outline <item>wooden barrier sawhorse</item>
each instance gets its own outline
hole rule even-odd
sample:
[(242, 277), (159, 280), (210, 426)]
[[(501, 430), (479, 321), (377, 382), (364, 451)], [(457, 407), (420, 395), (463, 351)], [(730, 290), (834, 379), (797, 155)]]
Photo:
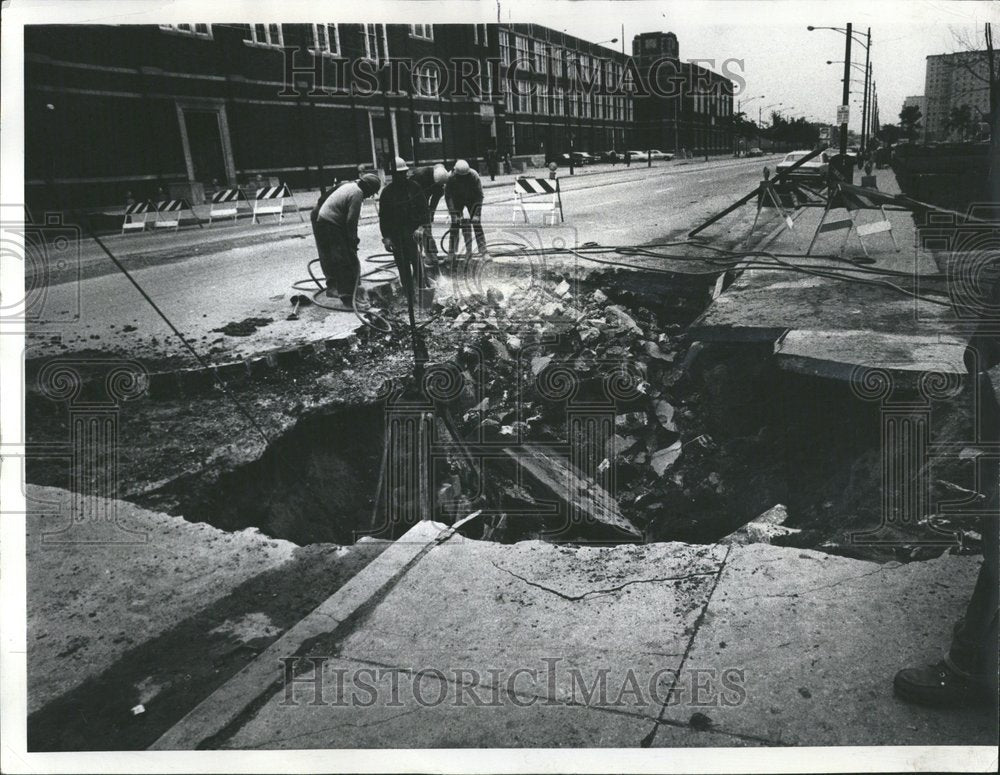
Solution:
[(298, 208), (287, 184), (263, 188), (257, 191), (253, 203), (252, 223), (257, 224), (261, 215), (277, 214), (279, 223), (283, 221), (284, 210), (286, 201), (290, 199), (300, 220), (304, 222), (304, 218)]
[(209, 225), (211, 225), (214, 219), (232, 217), (234, 222), (238, 219), (240, 202), (244, 202), (252, 209), (249, 201), (240, 187), (218, 191), (212, 195), (210, 202), (211, 206), (209, 214)]
[(539, 211), (543, 212), (543, 225), (554, 225), (556, 221), (556, 216), (558, 212), (559, 222), (564, 222), (561, 198), (561, 192), (558, 178), (552, 180), (541, 178), (518, 177), (514, 183), (514, 196), (515, 200), (512, 218), (516, 223), (519, 211), (523, 218), (524, 223), (529, 223), (528, 210)]
[[(831, 183), (830, 195), (818, 226), (807, 251), (806, 255), (810, 255), (820, 234), (840, 230), (847, 230), (840, 248), (841, 254), (846, 247), (852, 232), (856, 233), (863, 252), (866, 258), (870, 257), (863, 237), (888, 232), (896, 251), (901, 249), (892, 231), (892, 227), (884, 208), (885, 203), (894, 203), (894, 198), (877, 191), (874, 185), (874, 178), (868, 177), (861, 180), (872, 185), (855, 186), (835, 178)], [(882, 220), (867, 224), (858, 224), (855, 217), (856, 210), (877, 210), (881, 213)], [(826, 221), (830, 211), (839, 208), (845, 209), (848, 218)]]
[(148, 201), (135, 202), (126, 206), (122, 228), (123, 235), (128, 231), (145, 231), (148, 218), (155, 211), (152, 203)]

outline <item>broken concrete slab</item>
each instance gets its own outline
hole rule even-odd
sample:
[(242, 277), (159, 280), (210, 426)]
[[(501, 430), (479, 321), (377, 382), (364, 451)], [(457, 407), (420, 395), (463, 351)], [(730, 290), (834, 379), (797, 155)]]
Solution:
[(777, 342), (774, 349), (777, 364), (783, 369), (809, 375), (850, 380), (857, 370), (876, 367), (889, 370), (897, 378), (909, 377), (910, 387), (914, 387), (921, 376), (928, 371), (965, 376), (967, 372), (964, 361), (967, 337), (942, 334), (889, 333), (870, 331), (837, 331), (798, 330), (791, 331)]
[[(435, 548), (385, 597), (360, 627), (340, 643), (340, 656), (411, 670), (439, 670), (449, 675), (461, 669), (498, 670), (504, 681), (517, 670), (517, 691), (521, 694), (598, 706), (611, 706), (631, 677), (638, 682), (640, 695), (623, 699), (621, 709), (653, 719), (659, 711), (653, 695), (663, 696), (684, 651), (692, 628), (711, 587), (725, 551), (719, 547), (673, 543), (600, 547), (565, 547), (532, 540), (506, 545), (455, 538)], [(433, 611), (433, 635), (428, 630), (428, 611)]]
[(560, 534), (578, 536), (582, 529), (583, 536), (591, 538), (606, 537), (621, 540), (642, 540), (642, 532), (620, 513), (616, 502), (607, 491), (573, 467), (568, 459), (541, 446), (505, 447), (504, 453), (517, 467), (530, 483), (560, 504), (558, 514), (563, 521), (560, 526), (548, 526), (554, 539)]
[[(996, 715), (987, 711), (928, 709), (906, 704), (892, 695), (892, 677), (901, 667), (937, 661), (949, 642), (952, 624), (965, 608), (978, 571), (979, 558), (948, 556), (927, 562), (877, 564), (803, 550), (757, 544), (732, 548), (684, 666), (684, 670), (742, 670), (744, 691), (741, 702), (727, 706), (717, 702), (708, 712), (719, 730), (771, 740), (774, 744), (813, 745), (997, 745)], [(665, 709), (665, 717), (679, 723), (688, 719), (691, 693), (684, 701)]]
[(71, 523), (78, 496), (62, 488), (26, 485), (27, 517), (27, 577), (28, 709), (30, 713), (112, 666), (125, 652), (154, 637), (220, 599), (248, 579), (289, 562), (297, 546), (287, 541), (272, 539), (255, 530), (224, 532), (204, 523), (191, 523), (181, 518), (144, 509), (126, 501), (97, 499), (90, 504), (98, 513), (114, 515), (112, 522)]
[(150, 746), (150, 750), (179, 750), (196, 748), (205, 740), (217, 734), (234, 721), (259, 697), (266, 694), (280, 677), (281, 659), (296, 655), (309, 640), (333, 632), (360, 608), (381, 592), (437, 542), (451, 536), (453, 529), (439, 523), (424, 521), (416, 525), (312, 612), (272, 644), (253, 661), (203, 701)]
[[(498, 685), (470, 683), (470, 675), (438, 674), (431, 670), (421, 674), (348, 659), (332, 658), (322, 664), (323, 704), (311, 704), (316, 699), (311, 685), (298, 685), (286, 706), (272, 700), (220, 747), (227, 749), (467, 748), (638, 747), (654, 723), (648, 718), (584, 706), (541, 701), (537, 695), (508, 692), (504, 680)], [(693, 733), (667, 726), (657, 736), (658, 742), (684, 746)], [(722, 735), (702, 735), (716, 745), (731, 745), (730, 739)], [(359, 707), (359, 703), (370, 703), (370, 707)]]
[(781, 503), (776, 505), (745, 525), (744, 525), (719, 542), (728, 545), (744, 545), (754, 543), (771, 543), (775, 537), (791, 535), (802, 532), (800, 530), (783, 526), (788, 517), (787, 508)]

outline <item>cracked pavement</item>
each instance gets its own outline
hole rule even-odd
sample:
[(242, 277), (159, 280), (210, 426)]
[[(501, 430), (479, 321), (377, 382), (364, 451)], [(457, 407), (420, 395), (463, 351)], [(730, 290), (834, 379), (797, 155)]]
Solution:
[(318, 674), (307, 672), (246, 714), (229, 737), (215, 742), (225, 748), (609, 746), (613, 747), (928, 744), (962, 741), (986, 745), (995, 738), (995, 722), (983, 712), (940, 713), (907, 705), (891, 696), (891, 678), (898, 666), (934, 656), (926, 650), (946, 641), (952, 617), (974, 582), (979, 559), (946, 555), (933, 562), (883, 565), (787, 547), (662, 544), (563, 547), (530, 540), (506, 546), (452, 536), (435, 546), (398, 579), (348, 632), (329, 636)]

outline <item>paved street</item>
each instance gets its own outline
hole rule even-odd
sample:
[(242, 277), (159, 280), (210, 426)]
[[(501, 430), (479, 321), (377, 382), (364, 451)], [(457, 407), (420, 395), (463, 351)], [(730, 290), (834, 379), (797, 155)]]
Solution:
[[(316, 254), (309, 226), (292, 214), (280, 225), (253, 226), (246, 224), (138, 236), (108, 237), (105, 243), (129, 265), (135, 278), (203, 356), (216, 363), (227, 362), (305, 342), (346, 336), (360, 324), (353, 314), (305, 307), (298, 320), (288, 321), (292, 281), (307, 278), (306, 265)], [(530, 227), (515, 223), (509, 185), (488, 187), (483, 217), (491, 240), (520, 239), (534, 246), (594, 242), (605, 244), (641, 244), (664, 238), (682, 239), (686, 230), (750, 189), (759, 178), (762, 166), (775, 163), (775, 159), (725, 159), (659, 163), (650, 169), (642, 165), (561, 177), (565, 222), (557, 227), (542, 227), (540, 214), (534, 213)], [(56, 284), (46, 288), (45, 307), (60, 322), (38, 326), (28, 344), (28, 358), (97, 349), (147, 361), (168, 360), (177, 367), (196, 364), (175, 335), (94, 244), (83, 245), (81, 261), (86, 279)], [(360, 230), (362, 257), (382, 252), (375, 217), (367, 217)], [(269, 320), (249, 336), (229, 337), (215, 329), (250, 318)], [(437, 212), (438, 237), (448, 219), (442, 204)], [(65, 325), (66, 313), (78, 310), (79, 319)], [(95, 276), (93, 267), (102, 263), (111, 266)], [(366, 262), (363, 271), (375, 268)]]

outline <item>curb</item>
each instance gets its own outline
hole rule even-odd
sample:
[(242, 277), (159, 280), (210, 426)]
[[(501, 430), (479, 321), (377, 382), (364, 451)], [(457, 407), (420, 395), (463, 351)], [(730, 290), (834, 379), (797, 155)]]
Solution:
[[(219, 381), (227, 385), (243, 385), (266, 377), (276, 371), (282, 371), (311, 365), (318, 357), (351, 348), (360, 338), (358, 331), (363, 326), (359, 323), (355, 331), (345, 336), (316, 340), (289, 347), (280, 348), (253, 355), (237, 361), (194, 368), (173, 370), (148, 374), (148, 396), (152, 399), (158, 399), (196, 396), (214, 388)], [(369, 295), (383, 302), (391, 301), (401, 290), (401, 283), (398, 279), (369, 288)]]
[(375, 602), (429, 552), (452, 536), (465, 519), (451, 526), (429, 521), (418, 523), (348, 581), (330, 597), (288, 630), (238, 673), (207, 697), (151, 745), (147, 750), (194, 750), (232, 727), (260, 697), (266, 696), (281, 679), (277, 668), (281, 659), (299, 655), (311, 640), (336, 632), (344, 623), (356, 618), (359, 610)]

